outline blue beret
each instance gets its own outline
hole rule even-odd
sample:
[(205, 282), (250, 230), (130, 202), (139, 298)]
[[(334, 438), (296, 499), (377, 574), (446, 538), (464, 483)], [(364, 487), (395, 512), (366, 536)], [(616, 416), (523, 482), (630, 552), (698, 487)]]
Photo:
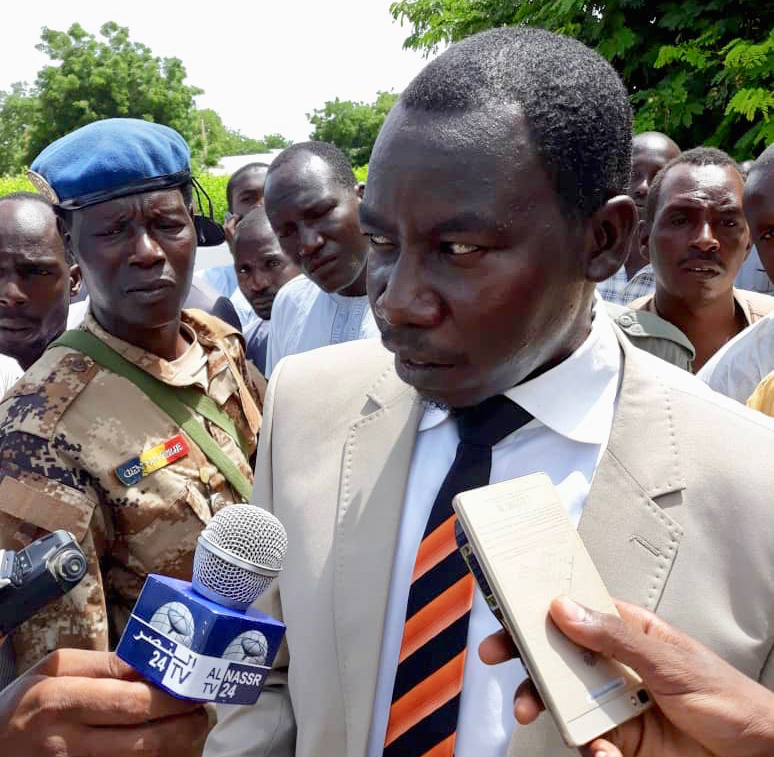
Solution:
[(115, 118), (98, 121), (82, 127), (47, 146), (33, 162), (28, 175), (32, 183), (56, 205), (64, 209), (77, 209), (131, 194), (180, 186), (191, 180), (190, 153), (187, 143), (179, 133), (166, 126), (138, 119)]

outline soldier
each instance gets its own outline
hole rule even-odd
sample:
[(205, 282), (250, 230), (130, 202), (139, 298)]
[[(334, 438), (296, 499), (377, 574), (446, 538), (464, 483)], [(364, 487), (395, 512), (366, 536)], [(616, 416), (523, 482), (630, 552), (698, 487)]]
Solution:
[(79, 330), (61, 336), (0, 405), (0, 547), (19, 549), (48, 530), (65, 529), (73, 533), (90, 559), (89, 573), (76, 589), (22, 625), (12, 637), (18, 674), (52, 651), (63, 646), (106, 651), (114, 646), (148, 572), (190, 579), (197, 536), (214, 512), (226, 504), (247, 499), (252, 483), (252, 461), (261, 420), (262, 379), (247, 372), (241, 337), (234, 328), (197, 310), (180, 311), (191, 284), (196, 246), (189, 149), (182, 137), (171, 128), (134, 119), (111, 119), (87, 125), (49, 145), (32, 164), (31, 179), (54, 202), (63, 239), (79, 263), (91, 296), (89, 312)]

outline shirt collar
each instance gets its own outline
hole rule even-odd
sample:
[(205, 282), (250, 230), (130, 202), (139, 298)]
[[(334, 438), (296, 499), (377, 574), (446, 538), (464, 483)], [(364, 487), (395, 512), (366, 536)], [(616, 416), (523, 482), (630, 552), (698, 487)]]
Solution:
[(207, 364), (207, 356), (199, 345), (197, 332), (191, 325), (181, 322), (181, 329), (187, 333), (190, 344), (183, 356), (174, 361), (168, 361), (137, 346), (128, 343), (109, 333), (100, 326), (89, 309), (84, 318), (81, 328), (92, 333), (127, 360), (161, 381), (174, 386), (188, 386), (197, 383), (201, 384), (199, 374), (201, 359)]
[[(615, 410), (621, 363), (620, 347), (604, 307), (599, 305), (602, 299), (596, 298), (591, 331), (580, 347), (561, 363), (537, 377), (503, 393), (533, 415), (535, 420), (559, 434), (574, 441), (592, 444), (605, 444), (609, 436)], [(435, 427), (448, 418), (448, 410), (430, 405), (425, 411), (419, 427), (420, 432)]]

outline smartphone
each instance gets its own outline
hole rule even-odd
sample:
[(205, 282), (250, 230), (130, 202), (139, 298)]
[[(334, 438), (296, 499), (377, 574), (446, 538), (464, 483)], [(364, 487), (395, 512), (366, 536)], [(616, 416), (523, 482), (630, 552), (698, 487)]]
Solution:
[(627, 666), (577, 646), (560, 632), (548, 615), (551, 600), (563, 594), (592, 609), (617, 615), (617, 610), (549, 477), (543, 472), (461, 493), (452, 502), (457, 516), (457, 541), (462, 555), (483, 592), (489, 606), (514, 641), (526, 669), (568, 746), (579, 747), (646, 710), (652, 704), (639, 676)]

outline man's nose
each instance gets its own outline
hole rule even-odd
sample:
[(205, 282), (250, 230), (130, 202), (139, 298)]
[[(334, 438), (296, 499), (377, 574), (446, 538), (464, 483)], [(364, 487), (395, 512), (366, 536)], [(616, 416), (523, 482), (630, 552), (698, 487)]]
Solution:
[(0, 304), (6, 307), (17, 306), (25, 304), (30, 299), (19, 285), (15, 276), (0, 278)]
[(151, 267), (165, 260), (166, 256), (162, 246), (144, 229), (138, 233), (133, 241), (130, 259), (129, 263), (143, 267)]
[(381, 281), (383, 288), (375, 300), (374, 309), (377, 316), (392, 326), (414, 326), (424, 328), (434, 327), (440, 322), (442, 315), (440, 300), (433, 290), (425, 283), (420, 264), (410, 254), (402, 254), (389, 266), (385, 266), (374, 277), (377, 281)]
[(714, 232), (712, 225), (708, 220), (703, 220), (698, 227), (696, 235), (691, 245), (703, 252), (711, 252), (719, 249), (719, 243)]
[(262, 271), (254, 271), (250, 280), (250, 287), (253, 292), (260, 293), (269, 287), (270, 281), (268, 274)]
[(317, 252), (324, 245), (324, 239), (318, 230), (312, 225), (301, 224), (300, 229), (300, 243), (301, 249), (300, 251), (302, 256), (308, 256)]

